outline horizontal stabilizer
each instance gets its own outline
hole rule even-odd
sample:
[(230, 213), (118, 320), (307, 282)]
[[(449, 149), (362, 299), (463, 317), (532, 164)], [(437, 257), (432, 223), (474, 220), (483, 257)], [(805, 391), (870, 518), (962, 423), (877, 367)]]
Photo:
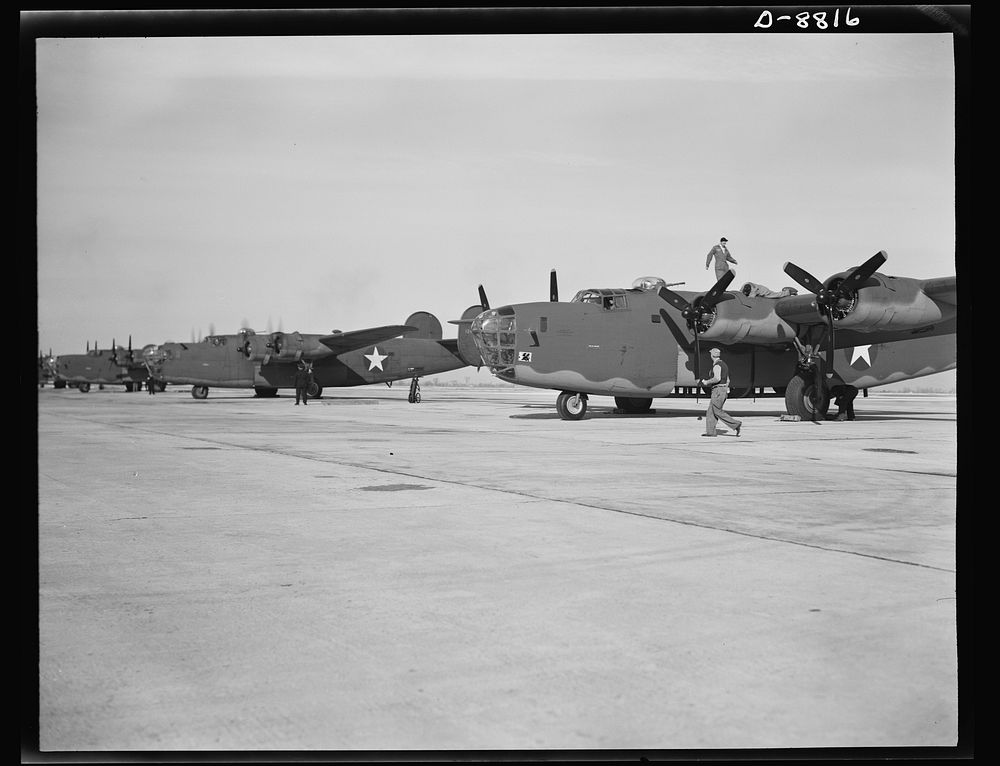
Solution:
[(319, 338), (320, 342), (338, 354), (364, 347), (409, 333), (417, 331), (418, 328), (406, 325), (390, 325), (340, 333), (336, 333)]

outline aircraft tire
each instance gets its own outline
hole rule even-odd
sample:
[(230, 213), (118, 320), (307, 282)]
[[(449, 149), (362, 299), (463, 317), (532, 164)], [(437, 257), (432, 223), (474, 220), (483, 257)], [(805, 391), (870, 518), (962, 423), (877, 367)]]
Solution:
[(66, 387), (66, 382), (64, 381), (55, 381), (53, 385), (55, 389), (62, 389)]
[(560, 417), (565, 420), (579, 420), (583, 418), (587, 409), (587, 395), (575, 392), (563, 391), (557, 396), (556, 408)]
[(652, 402), (652, 398), (644, 397), (615, 397), (614, 399), (617, 407), (623, 412), (627, 414), (639, 414), (647, 412), (651, 409)]
[(157, 389), (160, 393), (166, 390), (167, 384), (165, 381), (159, 381), (157, 382), (156, 383)]
[(799, 415), (802, 420), (825, 419), (830, 402), (829, 393), (825, 388), (817, 394), (813, 379), (806, 379), (797, 374), (790, 380), (785, 392), (786, 411), (792, 415)]
[(323, 389), (320, 385), (313, 381), (308, 387), (306, 391), (307, 398), (312, 399), (317, 399), (321, 398)]
[(89, 383), (84, 382), (77, 385), (78, 390), (82, 393), (88, 393), (91, 387)]
[(207, 398), (208, 394), (208, 387), (206, 386), (196, 385), (192, 387), (191, 393), (192, 397), (198, 400), (203, 400)]
[(272, 398), (278, 396), (278, 388), (273, 387), (255, 386), (254, 389), (256, 398)]
[(133, 392), (134, 388), (134, 387), (132, 382), (126, 382), (125, 385), (124, 383), (126, 392)]

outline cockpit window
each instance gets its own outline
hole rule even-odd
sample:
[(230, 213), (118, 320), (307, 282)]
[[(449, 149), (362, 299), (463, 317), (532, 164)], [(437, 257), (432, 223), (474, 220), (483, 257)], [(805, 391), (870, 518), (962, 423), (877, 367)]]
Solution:
[(572, 302), (589, 303), (600, 306), (606, 310), (622, 310), (628, 307), (626, 294), (624, 290), (616, 289), (589, 289), (580, 291), (573, 297)]

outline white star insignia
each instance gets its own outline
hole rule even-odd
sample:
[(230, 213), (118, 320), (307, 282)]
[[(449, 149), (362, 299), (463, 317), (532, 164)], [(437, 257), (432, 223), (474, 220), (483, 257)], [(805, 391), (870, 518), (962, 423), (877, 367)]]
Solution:
[(868, 345), (854, 347), (850, 363), (852, 365), (860, 358), (864, 359), (867, 365), (871, 368), (871, 360), (869, 354), (870, 344)]
[(382, 364), (383, 360), (389, 356), (379, 354), (377, 347), (373, 347), (373, 353), (369, 355), (364, 355), (369, 361), (369, 371), (373, 370), (377, 367), (380, 371), (384, 371)]

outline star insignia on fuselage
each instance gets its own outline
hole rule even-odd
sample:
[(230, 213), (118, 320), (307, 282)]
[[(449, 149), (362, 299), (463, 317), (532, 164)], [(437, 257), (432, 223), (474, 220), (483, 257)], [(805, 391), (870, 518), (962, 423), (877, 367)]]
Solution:
[(372, 371), (376, 368), (384, 372), (384, 369), (382, 363), (388, 356), (379, 353), (376, 345), (373, 349), (373, 353), (368, 355), (364, 355), (365, 358), (369, 360), (369, 371)]
[(872, 345), (855, 346), (853, 349), (850, 364), (852, 367), (858, 359), (863, 359), (867, 366), (871, 367), (870, 349)]

